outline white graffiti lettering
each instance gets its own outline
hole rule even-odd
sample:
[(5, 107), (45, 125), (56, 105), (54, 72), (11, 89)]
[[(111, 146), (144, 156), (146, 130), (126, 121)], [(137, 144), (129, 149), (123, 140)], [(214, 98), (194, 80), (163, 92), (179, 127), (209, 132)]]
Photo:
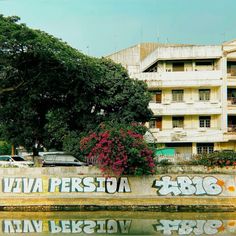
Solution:
[(160, 180), (155, 180), (153, 186), (157, 188), (159, 190), (157, 191), (159, 195), (166, 195), (170, 194), (175, 196), (180, 195), (188, 196), (193, 195), (218, 195), (222, 192), (222, 188), (218, 183), (218, 179), (214, 177), (196, 177), (192, 178), (192, 179), (187, 176), (178, 176), (175, 180), (171, 180), (171, 177), (167, 176), (165, 176), (160, 178)]
[(95, 234), (93, 233), (102, 234), (106, 234), (106, 233), (110, 234), (119, 233), (124, 234), (128, 234), (131, 226), (131, 220), (100, 220), (96, 221), (92, 220), (64, 220), (56, 221), (52, 220), (50, 221), (49, 222), (49, 231), (52, 233), (80, 233), (82, 232), (86, 234)]
[[(132, 192), (127, 177), (116, 178), (114, 177), (109, 178), (101, 177), (96, 177), (72, 178), (66, 177), (64, 178), (50, 178), (48, 182), (48, 192), (60, 192), (64, 193), (79, 192), (89, 193), (94, 192), (100, 192), (112, 194), (117, 192), (120, 193), (127, 193)], [(5, 193), (32, 193), (43, 192), (43, 180), (40, 178), (28, 178), (22, 177), (24, 178), (3, 178), (2, 183), (2, 191)]]
[(38, 233), (43, 232), (43, 221), (39, 220), (4, 220), (3, 223), (3, 232), (6, 233)]
[(12, 192), (15, 193), (31, 193), (42, 192), (43, 190), (43, 183), (41, 178), (4, 178), (3, 181), (3, 192), (8, 193)]
[(131, 189), (129, 185), (128, 178), (126, 177), (122, 177), (118, 179), (114, 177), (109, 178), (99, 177), (87, 177), (83, 178), (51, 178), (49, 181), (49, 192), (82, 192), (86, 193), (97, 192), (106, 192), (112, 194), (116, 192), (122, 193), (126, 193), (131, 192)]
[(160, 220), (157, 225), (154, 226), (155, 230), (157, 231), (161, 231), (165, 235), (171, 235), (175, 233), (173, 232), (177, 232), (178, 235), (191, 235), (189, 234), (200, 235), (205, 234), (210, 235), (214, 235), (221, 231), (222, 225), (223, 227), (223, 222), (219, 220)]

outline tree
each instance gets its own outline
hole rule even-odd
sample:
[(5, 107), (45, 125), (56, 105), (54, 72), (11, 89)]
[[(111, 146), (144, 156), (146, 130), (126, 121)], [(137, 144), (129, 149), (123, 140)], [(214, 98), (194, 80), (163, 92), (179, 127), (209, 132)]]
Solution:
[(42, 31), (30, 29), (26, 25), (18, 23), (19, 17), (5, 17), (0, 14), (0, 94), (1, 104), (0, 111), (1, 137), (10, 142), (30, 148), (33, 144), (38, 143), (42, 144), (47, 148), (61, 148), (64, 138), (72, 132), (80, 133), (86, 131), (91, 130), (103, 121), (112, 120), (122, 122), (130, 122), (134, 121), (143, 122), (148, 121), (153, 113), (147, 108), (150, 97), (143, 82), (132, 80), (129, 78), (126, 70), (122, 66), (104, 58), (99, 59), (86, 56), (60, 40)]

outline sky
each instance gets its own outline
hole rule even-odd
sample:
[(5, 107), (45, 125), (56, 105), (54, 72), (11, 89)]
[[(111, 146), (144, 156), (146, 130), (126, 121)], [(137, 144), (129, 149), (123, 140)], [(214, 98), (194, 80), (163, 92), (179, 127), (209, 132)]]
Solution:
[(180, 43), (195, 44), (220, 44), (225, 41), (236, 39), (236, 0), (0, 0), (0, 14), (7, 16), (16, 15), (20, 17), (22, 22), (35, 29), (40, 29), (61, 39), (73, 47), (88, 55), (99, 57), (108, 55), (115, 52), (142, 42)]

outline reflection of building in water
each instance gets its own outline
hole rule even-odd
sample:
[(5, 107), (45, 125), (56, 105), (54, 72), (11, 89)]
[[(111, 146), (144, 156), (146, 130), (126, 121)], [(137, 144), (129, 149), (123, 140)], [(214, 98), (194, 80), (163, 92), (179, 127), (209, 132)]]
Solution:
[(118, 51), (106, 57), (118, 63), (121, 63), (128, 71), (131, 78), (146, 82), (148, 89), (152, 95), (152, 99), (148, 106), (153, 112), (153, 116), (147, 125), (150, 129), (158, 143), (162, 143), (165, 148), (174, 148), (179, 158), (184, 157), (189, 158), (194, 154), (206, 152), (212, 152), (215, 150), (236, 150), (236, 40), (219, 45), (199, 45), (177, 44), (143, 43)]

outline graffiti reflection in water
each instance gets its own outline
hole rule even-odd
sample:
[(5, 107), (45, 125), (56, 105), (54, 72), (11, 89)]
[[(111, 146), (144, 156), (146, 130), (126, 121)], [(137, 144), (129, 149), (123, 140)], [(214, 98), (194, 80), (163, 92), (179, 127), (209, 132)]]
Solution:
[(210, 235), (214, 235), (220, 232), (224, 231), (224, 226), (222, 221), (220, 220), (161, 220), (158, 222), (160, 223), (155, 226), (156, 231), (160, 231), (165, 235), (170, 235), (175, 232), (176, 232), (180, 235), (190, 235), (188, 234), (200, 235), (205, 234)]
[[(72, 215), (69, 213), (63, 213), (52, 215), (44, 216), (43, 213), (36, 215), (31, 214), (29, 217), (25, 214), (23, 218), (18, 217), (14, 218), (9, 214), (4, 220), (3, 215), (0, 220), (0, 235), (14, 235), (18, 234), (25, 235), (30, 234), (39, 235), (59, 235), (63, 234), (70, 235), (232, 235), (236, 234), (236, 213), (232, 213), (228, 214), (224, 213), (219, 214), (215, 213), (212, 214), (208, 213), (170, 213), (155, 212), (151, 213), (147, 212), (122, 213), (110, 212), (105, 212), (104, 218), (100, 212), (98, 217), (96, 217), (96, 212), (83, 213), (79, 212)], [(61, 215), (61, 219), (57, 217)]]

